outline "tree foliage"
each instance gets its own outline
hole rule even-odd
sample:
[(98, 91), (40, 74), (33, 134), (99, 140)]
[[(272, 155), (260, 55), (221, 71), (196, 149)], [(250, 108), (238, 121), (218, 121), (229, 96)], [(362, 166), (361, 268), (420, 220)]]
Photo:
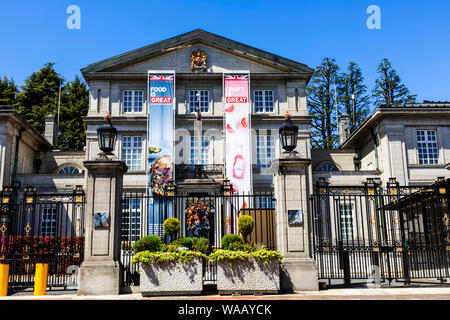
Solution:
[(416, 100), (416, 95), (411, 95), (405, 85), (401, 83), (400, 78), (396, 71), (392, 66), (389, 60), (385, 58), (380, 63), (378, 67), (378, 77), (376, 80), (375, 86), (373, 90), (373, 95), (375, 102), (379, 105), (383, 104), (389, 107), (393, 105), (398, 104), (414, 103)]
[(319, 66), (315, 70), (307, 88), (307, 100), (309, 113), (312, 117), (311, 128), (311, 144), (314, 149), (332, 149), (337, 145), (338, 137), (336, 128), (335, 99), (335, 92), (334, 87), (337, 81), (338, 73), (339, 68), (334, 59), (324, 58)]
[(63, 151), (73, 151), (82, 150), (85, 145), (86, 136), (82, 118), (87, 115), (89, 104), (88, 95), (89, 93), (86, 85), (77, 75), (74, 80), (66, 84), (62, 91), (60, 114), (59, 131), (57, 141), (57, 148)]
[[(45, 117), (48, 115), (55, 115), (55, 122), (58, 117), (58, 108), (59, 86), (61, 85), (60, 109), (58, 134), (55, 147), (63, 151), (77, 151), (82, 150), (85, 145), (85, 130), (82, 118), (87, 115), (89, 103), (88, 99), (89, 95), (88, 88), (81, 78), (76, 75), (74, 80), (64, 84), (64, 80), (54, 69), (54, 63), (48, 62), (40, 70), (31, 74), (25, 81), (25, 85), (21, 87), (21, 91), (17, 93), (17, 98), (7, 101), (12, 101), (20, 115), (42, 135), (45, 131)], [(0, 104), (3, 104), (2, 99), (6, 92), (12, 91), (15, 87), (13, 83), (9, 85), (9, 90), (3, 89), (7, 87), (5, 79), (0, 84)], [(14, 97), (11, 93), (8, 97)]]
[(17, 95), (17, 88), (13, 80), (8, 80), (7, 76), (2, 78), (4, 79), (0, 79), (0, 105), (14, 105), (16, 101)]
[(44, 64), (44, 67), (27, 78), (21, 92), (18, 93), (16, 108), (20, 115), (33, 127), (42, 134), (44, 134), (45, 128), (45, 117), (50, 114), (56, 115), (57, 110), (59, 86), (63, 81), (63, 80), (56, 72), (53, 67), (54, 63), (49, 63)]
[(357, 64), (353, 62), (350, 62), (347, 68), (347, 72), (341, 73), (338, 78), (338, 100), (340, 108), (339, 107), (341, 113), (346, 113), (350, 118), (350, 132), (355, 131), (358, 126), (366, 119), (370, 111), (370, 97), (367, 93), (367, 87), (363, 84), (364, 80), (361, 70)]

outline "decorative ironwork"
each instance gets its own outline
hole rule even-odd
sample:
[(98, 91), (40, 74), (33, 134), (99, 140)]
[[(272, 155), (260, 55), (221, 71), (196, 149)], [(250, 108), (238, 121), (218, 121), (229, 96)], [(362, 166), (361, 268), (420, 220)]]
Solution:
[[(312, 231), (312, 251), (318, 267), (319, 279), (343, 279), (345, 284), (350, 284), (352, 279), (368, 279), (372, 277), (370, 266), (375, 265), (379, 267), (382, 281), (402, 280), (407, 282), (422, 278), (442, 280), (450, 277), (450, 239), (449, 229), (450, 219), (448, 212), (448, 191), (450, 187), (450, 179), (442, 180), (433, 185), (408, 187), (401, 186), (392, 177), (385, 188), (371, 179), (364, 183), (363, 192), (359, 194), (353, 192), (349, 195), (348, 190), (362, 189), (358, 186), (333, 186), (317, 184), (311, 199)], [(326, 241), (330, 242), (325, 251), (323, 247)], [(444, 194), (441, 189), (447, 190)]]
[(2, 235), (3, 237), (6, 232), (8, 228), (6, 226), (4, 222), (2, 225), (2, 227), (0, 227), (0, 232), (2, 232)]

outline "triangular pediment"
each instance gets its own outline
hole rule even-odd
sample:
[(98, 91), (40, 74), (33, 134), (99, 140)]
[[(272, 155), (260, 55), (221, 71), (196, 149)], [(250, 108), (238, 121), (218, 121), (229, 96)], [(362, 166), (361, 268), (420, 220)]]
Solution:
[(150, 70), (174, 70), (178, 73), (191, 73), (191, 55), (194, 50), (200, 49), (207, 54), (207, 68), (205, 72), (221, 73), (231, 70), (248, 70), (253, 73), (275, 73), (286, 72), (291, 73), (312, 74), (313, 70), (303, 64), (245, 45), (241, 43), (212, 34), (202, 30), (194, 30), (194, 31), (172, 38), (129, 52), (92, 64), (81, 70), (84, 76), (94, 73), (109, 72), (120, 72), (141, 73)]

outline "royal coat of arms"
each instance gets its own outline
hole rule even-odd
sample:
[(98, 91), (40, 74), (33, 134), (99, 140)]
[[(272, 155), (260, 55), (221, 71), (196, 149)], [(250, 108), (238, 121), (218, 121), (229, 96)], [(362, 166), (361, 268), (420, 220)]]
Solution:
[(200, 70), (204, 72), (207, 68), (207, 53), (199, 49), (195, 50), (197, 51), (194, 50), (191, 55), (191, 70), (194, 71)]

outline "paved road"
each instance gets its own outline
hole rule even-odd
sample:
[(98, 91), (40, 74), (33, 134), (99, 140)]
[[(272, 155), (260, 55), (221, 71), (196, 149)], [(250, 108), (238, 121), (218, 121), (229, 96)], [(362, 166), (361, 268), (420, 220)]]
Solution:
[(33, 296), (33, 292), (25, 292), (19, 293), (6, 297), (0, 297), (0, 300), (450, 300), (450, 287), (417, 287), (415, 288), (381, 288), (377, 289), (361, 288), (356, 289), (352, 288), (323, 290), (316, 292), (300, 292), (293, 294), (265, 295), (250, 295), (224, 296), (214, 295), (192, 296), (156, 297), (142, 297), (140, 293), (124, 294), (117, 296), (78, 296), (76, 291), (48, 291), (46, 296)]

